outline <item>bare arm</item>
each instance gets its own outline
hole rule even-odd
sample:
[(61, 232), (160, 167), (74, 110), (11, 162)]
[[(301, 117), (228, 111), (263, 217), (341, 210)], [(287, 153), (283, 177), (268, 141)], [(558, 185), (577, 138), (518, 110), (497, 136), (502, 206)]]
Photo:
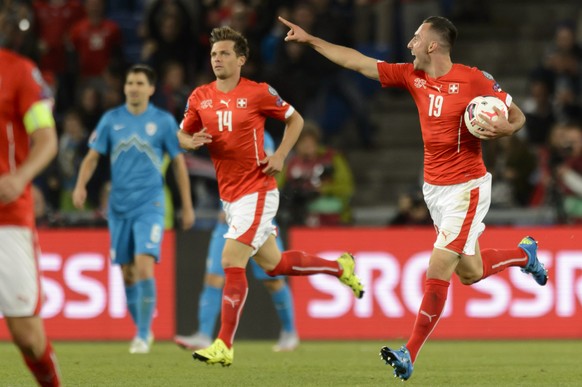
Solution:
[(3, 203), (8, 203), (17, 199), (22, 193), (27, 185), (53, 160), (57, 153), (58, 148), (57, 141), (57, 135), (54, 127), (47, 127), (35, 130), (30, 136), (31, 140), (31, 147), (27, 158), (14, 172), (0, 176), (0, 201)]
[(495, 122), (485, 115), (479, 115), (484, 122), (481, 125), (485, 131), (481, 133), (481, 134), (489, 139), (492, 139), (512, 135), (521, 129), (524, 125), (526, 120), (525, 116), (519, 107), (513, 102), (508, 109), (508, 117), (506, 118), (500, 110), (494, 107), (494, 109), (498, 114), (498, 118)]
[(191, 193), (190, 182), (183, 154), (179, 154), (172, 162), (172, 166), (178, 187), (181, 200), (182, 214), (182, 229), (189, 229), (194, 224), (195, 216), (191, 198)]
[(87, 154), (84, 158), (80, 166), (76, 184), (72, 194), (73, 203), (76, 208), (82, 209), (85, 203), (87, 196), (86, 185), (93, 175), (98, 164), (99, 159), (100, 155), (97, 151), (90, 149)]
[(177, 134), (180, 147), (186, 150), (196, 150), (208, 143), (212, 142), (212, 136), (206, 132), (206, 127), (201, 130), (191, 135), (187, 133), (180, 129)]
[(279, 16), (279, 21), (290, 28), (284, 40), (288, 42), (294, 42), (307, 44), (329, 60), (345, 68), (356, 71), (371, 79), (379, 80), (379, 74), (377, 68), (377, 60), (373, 58), (366, 56), (351, 48), (330, 43), (322, 39), (309, 34), (300, 27)]
[(296, 143), (303, 128), (304, 121), (301, 115), (295, 110), (292, 115), (286, 120), (286, 125), (283, 137), (281, 143), (273, 155), (267, 157), (261, 161), (261, 164), (266, 164), (263, 172), (269, 175), (273, 176), (282, 171), (285, 159)]

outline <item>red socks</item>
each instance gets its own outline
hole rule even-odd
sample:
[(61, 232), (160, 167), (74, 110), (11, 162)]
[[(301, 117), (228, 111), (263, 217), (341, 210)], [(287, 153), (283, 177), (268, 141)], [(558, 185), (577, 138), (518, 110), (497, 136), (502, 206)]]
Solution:
[(290, 250), (282, 252), (282, 258), (276, 268), (266, 273), (272, 276), (282, 275), (295, 276), (303, 276), (322, 273), (331, 275), (339, 278), (343, 272), (343, 271), (337, 261), (332, 261), (301, 251)]
[(224, 269), (225, 275), (225, 284), (222, 297), (221, 318), (221, 327), (218, 336), (226, 345), (228, 348), (232, 348), (232, 344), (248, 292), (248, 286), (245, 268), (232, 267)]
[(439, 319), (444, 308), (447, 297), (449, 282), (437, 279), (427, 279), (425, 282), (425, 287), (423, 299), (414, 325), (412, 334), (406, 346), (410, 353), (413, 364), (418, 353), (425, 342), (434, 329)]
[(528, 261), (527, 253), (519, 247), (511, 250), (507, 250), (487, 249), (481, 250), (481, 254), (483, 265), (483, 274), (481, 280), (502, 271), (511, 266), (518, 266), (522, 267), (526, 265)]
[(41, 358), (37, 360), (30, 357), (24, 356), (24, 361), (41, 387), (57, 387), (61, 385), (57, 360), (50, 342), (47, 340), (46, 348)]

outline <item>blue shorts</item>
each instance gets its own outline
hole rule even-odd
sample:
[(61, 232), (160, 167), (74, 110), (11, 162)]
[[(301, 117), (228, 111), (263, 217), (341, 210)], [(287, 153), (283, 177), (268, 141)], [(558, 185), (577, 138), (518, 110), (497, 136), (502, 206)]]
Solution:
[(128, 218), (117, 218), (109, 212), (108, 222), (111, 240), (111, 255), (112, 263), (117, 264), (129, 264), (133, 262), (136, 255), (141, 254), (151, 255), (155, 258), (155, 262), (159, 264), (161, 247), (164, 231), (164, 214), (153, 212), (144, 213)]
[[(208, 254), (206, 264), (206, 273), (224, 277), (224, 272), (221, 261), (223, 249), (226, 241), (224, 236), (228, 231), (228, 225), (219, 221), (213, 230), (208, 250)], [(285, 278), (285, 276), (280, 276), (272, 277), (265, 273), (265, 272), (252, 258), (250, 262), (253, 274), (256, 279), (261, 281)], [(276, 237), (276, 241), (278, 246), (281, 251), (283, 251), (283, 246), (280, 237)]]

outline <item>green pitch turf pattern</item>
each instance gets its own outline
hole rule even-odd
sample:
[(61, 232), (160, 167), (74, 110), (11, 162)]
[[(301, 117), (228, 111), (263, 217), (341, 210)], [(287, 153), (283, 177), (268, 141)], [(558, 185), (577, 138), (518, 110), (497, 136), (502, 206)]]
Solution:
[[(392, 368), (383, 364), (378, 355), (381, 345), (398, 346), (403, 343), (374, 341), (304, 341), (296, 351), (287, 353), (272, 353), (272, 341), (238, 341), (235, 346), (235, 357), (232, 367), (210, 366), (193, 360), (190, 352), (181, 349), (171, 342), (156, 342), (149, 355), (129, 355), (128, 343), (54, 342), (65, 386), (261, 386), (387, 386), (403, 386), (402, 382), (392, 377)], [(416, 363), (412, 378), (406, 382), (407, 386), (582, 386), (582, 340), (538, 341), (433, 341), (426, 343)], [(0, 386), (35, 386), (14, 346), (7, 342), (0, 342)]]

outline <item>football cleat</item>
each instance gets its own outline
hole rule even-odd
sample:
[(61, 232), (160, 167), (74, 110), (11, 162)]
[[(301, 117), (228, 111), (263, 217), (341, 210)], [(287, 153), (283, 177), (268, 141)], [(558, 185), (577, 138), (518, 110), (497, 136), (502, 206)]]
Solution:
[(175, 336), (174, 341), (177, 345), (185, 349), (192, 350), (192, 351), (201, 349), (209, 347), (212, 343), (211, 338), (199, 332), (189, 336), (181, 336), (179, 335)]
[(364, 294), (364, 288), (359, 279), (355, 273), (355, 261), (353, 256), (348, 253), (343, 253), (337, 260), (337, 261), (343, 270), (342, 274), (339, 279), (344, 284), (351, 288), (356, 298), (362, 298)]
[(287, 352), (295, 350), (298, 346), (300, 341), (298, 336), (296, 332), (291, 332), (281, 331), (277, 344), (273, 347), (273, 351), (278, 352)]
[(207, 364), (221, 364), (223, 367), (232, 365), (234, 354), (234, 349), (232, 348), (228, 349), (226, 345), (221, 339), (217, 338), (208, 348), (198, 350), (193, 352), (192, 357), (193, 355), (194, 360), (198, 360)]
[(413, 366), (409, 352), (405, 346), (403, 346), (398, 350), (393, 350), (385, 346), (381, 348), (380, 355), (381, 359), (394, 368), (394, 377), (397, 377), (404, 381), (409, 379), (413, 371)]
[(525, 267), (521, 269), (523, 273), (531, 274), (537, 283), (542, 286), (546, 285), (548, 278), (548, 273), (543, 264), (538, 260), (537, 255), (538, 244), (536, 240), (529, 236), (525, 236), (517, 246), (524, 250), (528, 257), (528, 261)]
[(148, 354), (150, 351), (150, 346), (147, 341), (142, 339), (138, 337), (137, 337), (132, 340), (132, 341), (130, 345), (129, 352), (131, 354)]

